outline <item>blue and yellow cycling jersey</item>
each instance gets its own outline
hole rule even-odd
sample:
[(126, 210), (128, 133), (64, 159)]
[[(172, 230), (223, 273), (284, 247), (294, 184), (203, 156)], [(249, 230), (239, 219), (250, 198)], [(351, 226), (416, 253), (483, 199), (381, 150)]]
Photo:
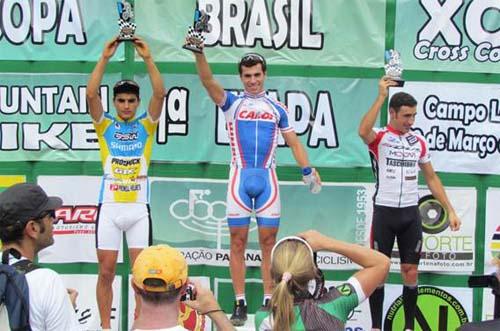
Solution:
[(97, 133), (103, 167), (103, 177), (99, 197), (99, 203), (114, 202), (133, 202), (148, 203), (149, 185), (147, 174), (151, 157), (153, 138), (157, 125), (146, 113), (129, 121), (123, 121), (105, 112), (101, 120), (93, 123)]

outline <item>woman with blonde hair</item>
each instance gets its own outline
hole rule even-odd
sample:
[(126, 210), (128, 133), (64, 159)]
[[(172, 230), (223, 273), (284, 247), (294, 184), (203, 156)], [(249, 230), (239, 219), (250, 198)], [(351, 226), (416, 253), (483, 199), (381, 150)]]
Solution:
[[(327, 237), (314, 230), (310, 230), (296, 236), (286, 237), (277, 242), (273, 248), (271, 255), (271, 273), (275, 286), (269, 306), (257, 311), (255, 318), (256, 330), (262, 331), (335, 330), (344, 330), (346, 320), (351, 311), (370, 295), (378, 285), (384, 281), (389, 270), (390, 260), (384, 255), (374, 250), (354, 244), (344, 242)], [(322, 250), (333, 252), (347, 257), (363, 268), (349, 278), (345, 283), (327, 290), (323, 288), (324, 282), (322, 271), (316, 267), (314, 252)], [(310, 287), (313, 283), (315, 288), (311, 293)]]

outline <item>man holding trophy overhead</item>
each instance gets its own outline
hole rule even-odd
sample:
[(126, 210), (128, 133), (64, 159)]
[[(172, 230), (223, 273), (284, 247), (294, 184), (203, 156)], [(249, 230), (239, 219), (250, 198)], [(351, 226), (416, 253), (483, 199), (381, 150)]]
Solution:
[[(154, 134), (156, 130), (164, 101), (165, 89), (161, 75), (153, 61), (149, 48), (145, 41), (133, 35), (135, 24), (129, 20), (133, 17), (130, 4), (119, 2), (120, 27), (125, 27), (116, 38), (107, 43), (88, 81), (86, 95), (90, 113), (98, 138), (103, 168), (103, 175), (99, 198), (99, 210), (96, 225), (96, 245), (99, 269), (96, 293), (102, 330), (111, 329), (112, 283), (115, 275), (116, 263), (123, 231), (125, 233), (128, 246), (131, 266), (143, 248), (150, 246), (152, 239), (151, 217), (148, 202), (149, 184), (147, 176)], [(153, 93), (146, 112), (136, 116), (140, 103), (140, 87), (134, 80), (121, 80), (113, 86), (113, 104), (116, 110), (116, 116), (104, 112), (101, 98), (98, 92), (106, 67), (122, 40), (129, 40), (146, 65), (152, 87)]]
[[(403, 92), (394, 93), (389, 102), (389, 124), (383, 128), (374, 128), (379, 113), (388, 95), (389, 87), (403, 86), (405, 82), (401, 79), (402, 69), (398, 51), (387, 51), (386, 75), (380, 79), (378, 86), (378, 96), (361, 121), (359, 128), (359, 135), (368, 146), (376, 181), (376, 191), (373, 198), (374, 206), (371, 230), (371, 246), (390, 258), (396, 238), (397, 240), (401, 264), (401, 273), (403, 280), (403, 302), (405, 321), (405, 330), (413, 330), (418, 292), (418, 267), (422, 245), (422, 223), (418, 203), (418, 173), (420, 169), (432, 194), (444, 208), (452, 231), (458, 230), (461, 223), (452, 206), (441, 183), (432, 166), (427, 143), (424, 137), (412, 131), (417, 109), (417, 101), (410, 94)], [(384, 294), (384, 284), (381, 284), (369, 298), (372, 321), (372, 330), (385, 330), (388, 326), (382, 327), (382, 318)]]
[(289, 125), (287, 109), (283, 104), (267, 96), (264, 87), (266, 76), (266, 61), (261, 55), (254, 53), (245, 54), (238, 63), (240, 78), (244, 88), (244, 94), (238, 95), (227, 92), (213, 76), (203, 51), (204, 43), (203, 33), (208, 31), (208, 15), (196, 10), (194, 27), (189, 29), (184, 48), (191, 50), (195, 54), (196, 66), (201, 82), (211, 98), (224, 112), (230, 140), (232, 158), (227, 193), (227, 218), (230, 231), (230, 269), (235, 295), (235, 303), (231, 321), (236, 326), (242, 326), (247, 318), (247, 306), (245, 294), (245, 261), (244, 257), (247, 241), (251, 216), (255, 213), (258, 226), (259, 241), (262, 252), (262, 260), (261, 267), (264, 290), (263, 305), (268, 305), (272, 291), (272, 282), (270, 274), (270, 258), (271, 250), (275, 243), (279, 225), (281, 210), (275, 158), (279, 131), (292, 151), (294, 158), (301, 168), (304, 181), (309, 184), (314, 183), (318, 193), (321, 183), (319, 175), (309, 164), (308, 157), (293, 128)]

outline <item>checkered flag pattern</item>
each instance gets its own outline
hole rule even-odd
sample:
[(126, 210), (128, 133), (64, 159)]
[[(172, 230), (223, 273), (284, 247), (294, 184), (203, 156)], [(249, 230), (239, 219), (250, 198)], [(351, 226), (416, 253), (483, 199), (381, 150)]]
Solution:
[(183, 47), (192, 51), (202, 53), (203, 49), (205, 38), (203, 35), (203, 31), (198, 31), (193, 28), (195, 27), (190, 26), (187, 33), (185, 45)]
[(132, 22), (128, 22), (123, 20), (124, 19), (120, 19), (119, 18), (118, 23), (120, 30), (120, 39), (133, 39), (135, 32), (136, 28), (136, 24)]

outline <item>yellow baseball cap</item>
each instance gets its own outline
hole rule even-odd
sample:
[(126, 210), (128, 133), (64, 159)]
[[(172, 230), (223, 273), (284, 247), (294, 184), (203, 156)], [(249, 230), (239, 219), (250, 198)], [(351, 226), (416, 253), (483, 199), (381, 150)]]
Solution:
[[(137, 257), (132, 269), (133, 279), (134, 284), (141, 289), (151, 292), (165, 292), (174, 290), (179, 288), (186, 283), (188, 275), (188, 267), (185, 259), (182, 254), (178, 250), (167, 245), (156, 245), (144, 249)], [(153, 282), (148, 282), (148, 280), (161, 280), (160, 284)]]

